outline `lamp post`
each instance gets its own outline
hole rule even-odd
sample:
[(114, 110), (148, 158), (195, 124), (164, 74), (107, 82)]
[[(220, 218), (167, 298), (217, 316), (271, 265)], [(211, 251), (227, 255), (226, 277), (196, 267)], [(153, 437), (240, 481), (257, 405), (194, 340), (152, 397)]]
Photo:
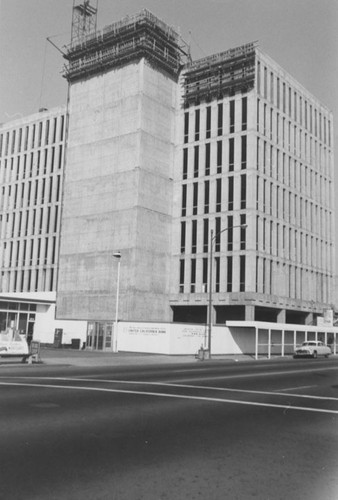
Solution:
[(224, 232), (238, 227), (241, 228), (246, 228), (248, 224), (240, 224), (242, 225), (237, 225), (226, 228), (218, 232), (214, 235), (211, 229), (210, 237), (209, 260), (210, 264), (209, 273), (209, 300), (208, 321), (209, 325), (208, 332), (208, 347), (209, 359), (211, 359), (211, 348), (212, 326), (212, 289), (213, 267), (213, 244), (215, 240), (220, 234)]
[(117, 277), (116, 296), (115, 317), (114, 329), (113, 346), (113, 352), (118, 352), (118, 331), (117, 333), (118, 325), (118, 317), (119, 299), (119, 295), (120, 275), (120, 271), (121, 253), (119, 252), (115, 252), (112, 256), (118, 260)]

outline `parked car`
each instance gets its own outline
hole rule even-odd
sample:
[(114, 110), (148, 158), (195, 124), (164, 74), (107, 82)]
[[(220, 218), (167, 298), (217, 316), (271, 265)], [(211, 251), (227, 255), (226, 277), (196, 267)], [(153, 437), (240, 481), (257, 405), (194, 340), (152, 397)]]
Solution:
[(331, 348), (320, 341), (306, 341), (302, 343), (302, 345), (297, 347), (294, 352), (294, 358), (301, 357), (310, 357), (317, 358), (317, 356), (323, 356), (327, 357), (332, 353)]

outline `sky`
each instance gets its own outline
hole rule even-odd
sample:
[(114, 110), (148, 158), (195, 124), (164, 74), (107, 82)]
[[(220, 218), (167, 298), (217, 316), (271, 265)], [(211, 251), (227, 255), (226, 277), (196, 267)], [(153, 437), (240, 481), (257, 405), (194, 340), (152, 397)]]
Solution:
[[(179, 30), (184, 39), (190, 44), (193, 59), (199, 58), (253, 41), (258, 40), (260, 48), (270, 56), (338, 116), (338, 0), (98, 0), (98, 12), (97, 23), (99, 29), (125, 16), (135, 14), (145, 7), (166, 23)], [(41, 107), (51, 108), (66, 103), (66, 82), (61, 73), (65, 62), (60, 52), (47, 41), (47, 37), (63, 51), (70, 40), (73, 0), (0, 0), (0, 123), (36, 112)], [(338, 124), (335, 142), (338, 146)], [(91, 0), (91, 5), (96, 6), (97, 0)], [(74, 0), (76, 5), (83, 0)]]
[[(338, 160), (338, 0), (91, 0), (91, 4), (98, 7), (97, 25), (99, 30), (127, 15), (135, 14), (146, 8), (163, 21), (177, 30), (190, 45), (192, 58), (196, 59), (253, 41), (258, 41), (260, 48), (272, 58), (333, 112), (335, 127), (335, 155)], [(34, 113), (41, 107), (50, 108), (65, 104), (67, 87), (61, 72), (65, 61), (57, 48), (47, 41), (47, 36), (62, 52), (70, 41), (73, 0), (0, 0), (0, 123)], [(336, 166), (336, 178), (338, 183), (338, 170)], [(75, 6), (83, 1), (75, 0)], [(336, 220), (338, 225), (338, 206)]]

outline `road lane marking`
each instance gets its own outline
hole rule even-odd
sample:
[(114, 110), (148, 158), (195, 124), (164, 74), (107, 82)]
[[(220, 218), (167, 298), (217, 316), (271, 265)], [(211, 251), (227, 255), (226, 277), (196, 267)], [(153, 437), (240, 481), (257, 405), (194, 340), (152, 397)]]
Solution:
[(309, 385), (305, 386), (301, 386), (293, 387), (288, 388), (280, 389), (280, 391), (288, 391), (304, 389), (318, 387), (318, 385)]
[(321, 409), (317, 408), (286, 405), (267, 403), (253, 402), (237, 400), (215, 398), (215, 397), (196, 396), (175, 394), (158, 393), (143, 391), (123, 390), (119, 389), (86, 387), (58, 385), (9, 382), (0, 382), (1, 386), (33, 387), (53, 389), (72, 390), (113, 393), (124, 394), (139, 395), (155, 397), (159, 397), (190, 400), (234, 404), (271, 408), (276, 408), (286, 410), (296, 410), (317, 413), (338, 414), (338, 410)]
[[(84, 378), (70, 377), (39, 377), (39, 379), (64, 381), (71, 382), (86, 382), (109, 383), (131, 385), (149, 385), (169, 387), (194, 389), (203, 390), (211, 390), (223, 392), (232, 392), (252, 394), (274, 396), (285, 396), (299, 398), (319, 400), (338, 401), (338, 398), (334, 397), (287, 393), (283, 391), (290, 390), (301, 389), (301, 387), (286, 389), (282, 389), (280, 391), (263, 391), (243, 389), (206, 386), (166, 382), (146, 381), (119, 380), (109, 379)], [(25, 380), (30, 379), (34, 380), (38, 377), (6, 377), (6, 379), (12, 378), (16, 379), (20, 378)], [(318, 387), (314, 385), (312, 386), (303, 386), (303, 388)]]

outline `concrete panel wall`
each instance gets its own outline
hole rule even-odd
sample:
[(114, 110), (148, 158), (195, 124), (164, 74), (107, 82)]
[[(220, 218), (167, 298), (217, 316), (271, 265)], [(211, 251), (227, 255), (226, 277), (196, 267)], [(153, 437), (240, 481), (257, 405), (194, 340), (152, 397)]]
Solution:
[[(197, 353), (201, 345), (206, 349), (207, 343), (208, 330), (206, 325), (202, 325), (154, 323), (119, 323), (118, 346), (119, 351), (140, 352), (180, 355), (187, 354), (193, 355)], [(223, 327), (213, 327), (212, 332), (212, 354), (230, 354), (253, 353), (255, 346), (255, 330)]]
[(116, 250), (121, 252), (121, 271), (119, 319), (133, 321), (156, 320), (171, 320), (167, 296), (168, 286), (172, 198), (173, 142), (175, 122), (176, 83), (160, 72), (156, 71), (142, 61), (77, 83), (71, 87), (70, 100), (70, 121), (64, 193), (64, 205), (61, 234), (60, 266), (57, 299), (57, 318), (110, 320), (114, 318), (116, 305), (117, 261), (111, 256)]

